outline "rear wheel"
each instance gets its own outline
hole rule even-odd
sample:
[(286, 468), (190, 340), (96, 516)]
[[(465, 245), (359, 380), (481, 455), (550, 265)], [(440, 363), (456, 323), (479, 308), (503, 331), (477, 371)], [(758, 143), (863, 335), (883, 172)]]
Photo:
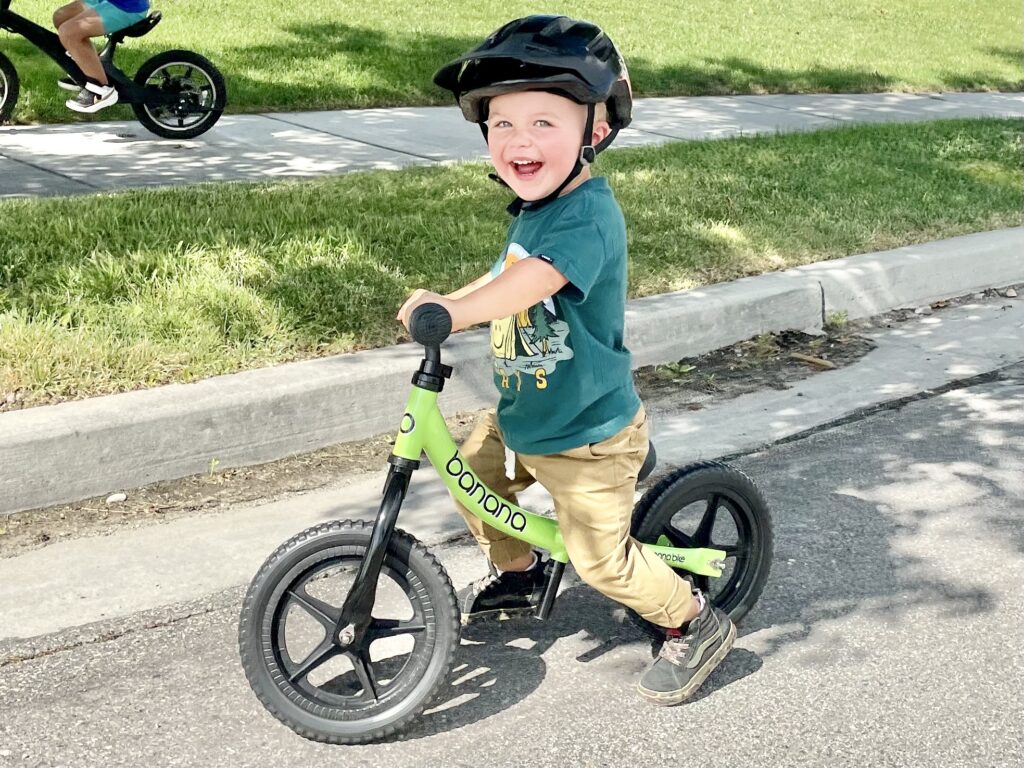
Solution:
[(399, 529), (394, 530), (378, 581), (372, 618), (364, 640), (347, 643), (340, 639), (337, 626), (342, 608), (368, 547), (372, 528), (371, 523), (345, 521), (321, 524), (293, 537), (270, 556), (253, 580), (244, 599), (239, 626), (240, 653), (244, 671), (255, 693), (268, 711), (304, 738), (335, 744), (363, 743), (392, 735), (420, 714), (438, 693), (446, 679), (461, 632), (454, 589), (443, 567), (417, 539)]
[(4, 55), (0, 53), (0, 124), (6, 123), (11, 119), (20, 91), (20, 80), (12, 62)]
[(133, 79), (138, 87), (154, 89), (170, 99), (156, 103), (133, 103), (132, 108), (139, 122), (150, 131), (161, 137), (184, 139), (193, 138), (210, 129), (222, 114), (226, 104), (226, 84), (220, 72), (208, 59), (192, 51), (170, 50), (159, 54), (144, 62)]
[[(768, 505), (751, 479), (737, 469), (718, 462), (703, 462), (678, 469), (644, 494), (634, 511), (630, 533), (640, 542), (685, 548), (698, 547), (714, 548), (726, 551), (724, 575), (715, 578), (693, 574), (677, 568), (680, 578), (686, 577), (734, 621), (739, 621), (754, 605), (762, 592), (770, 570), (773, 550), (773, 529)], [(664, 629), (643, 619), (633, 611), (627, 611), (631, 619), (654, 638), (664, 639)]]

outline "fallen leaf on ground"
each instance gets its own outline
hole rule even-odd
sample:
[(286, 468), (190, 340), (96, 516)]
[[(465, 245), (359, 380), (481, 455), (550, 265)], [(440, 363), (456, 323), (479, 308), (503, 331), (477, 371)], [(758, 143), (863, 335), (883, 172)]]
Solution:
[(837, 366), (832, 362), (821, 358), (803, 354), (798, 352), (794, 352), (789, 355), (790, 358), (826, 369), (833, 369)]

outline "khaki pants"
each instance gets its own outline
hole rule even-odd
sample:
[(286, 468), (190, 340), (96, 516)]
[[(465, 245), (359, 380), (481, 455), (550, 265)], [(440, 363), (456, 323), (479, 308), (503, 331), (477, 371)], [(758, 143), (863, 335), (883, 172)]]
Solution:
[[(475, 474), (495, 492), (516, 503), (516, 494), (537, 481), (551, 494), (560, 528), (572, 564), (583, 581), (608, 597), (627, 606), (651, 622), (666, 627), (679, 627), (688, 615), (692, 596), (686, 582), (659, 558), (642, 548), (629, 534), (636, 481), (648, 448), (646, 415), (642, 406), (628, 426), (608, 439), (552, 455), (516, 455), (514, 479), (506, 476), (504, 443), (494, 411), (487, 412), (464, 443), (460, 451)], [(486, 555), (497, 564), (507, 563), (530, 552), (530, 544), (493, 529), (456, 502), (458, 508)]]

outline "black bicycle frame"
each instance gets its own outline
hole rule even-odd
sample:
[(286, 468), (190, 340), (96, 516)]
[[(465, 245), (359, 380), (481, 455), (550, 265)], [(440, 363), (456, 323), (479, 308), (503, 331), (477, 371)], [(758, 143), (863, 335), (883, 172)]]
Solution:
[[(54, 62), (77, 82), (84, 83), (85, 77), (80, 68), (67, 53), (57, 34), (10, 10), (10, 0), (3, 0), (0, 4), (0, 28), (25, 38), (34, 46), (51, 58)], [(112, 62), (119, 41), (115, 36), (109, 38), (107, 43), (99, 55), (101, 62), (110, 82), (117, 88), (120, 101), (124, 103), (142, 103), (150, 105), (173, 104), (178, 100), (174, 94), (166, 94), (152, 88), (140, 88)]]

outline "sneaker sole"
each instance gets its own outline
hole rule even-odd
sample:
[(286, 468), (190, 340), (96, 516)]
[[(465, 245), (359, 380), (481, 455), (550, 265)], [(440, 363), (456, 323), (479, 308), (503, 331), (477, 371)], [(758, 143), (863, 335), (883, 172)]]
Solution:
[(660, 692), (649, 690), (638, 684), (638, 691), (641, 696), (656, 704), (664, 706), (673, 706), (681, 703), (694, 693), (720, 663), (732, 648), (736, 637), (736, 625), (730, 621), (730, 631), (720, 647), (697, 671), (695, 675), (685, 687), (679, 690), (670, 692)]
[(115, 91), (114, 98), (99, 102), (89, 107), (82, 107), (70, 100), (65, 105), (72, 110), (80, 113), (91, 114), (114, 105), (119, 101)]
[(475, 623), (488, 620), (501, 621), (524, 617), (533, 616), (536, 612), (536, 608), (530, 607), (525, 607), (520, 609), (506, 609), (475, 613), (476, 614), (461, 614), (461, 625), (464, 626)]

